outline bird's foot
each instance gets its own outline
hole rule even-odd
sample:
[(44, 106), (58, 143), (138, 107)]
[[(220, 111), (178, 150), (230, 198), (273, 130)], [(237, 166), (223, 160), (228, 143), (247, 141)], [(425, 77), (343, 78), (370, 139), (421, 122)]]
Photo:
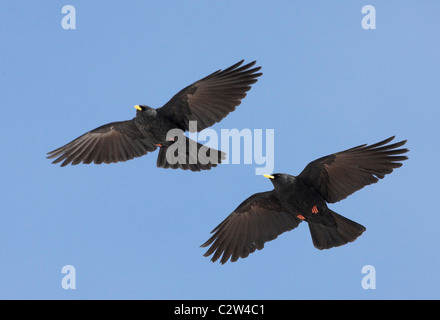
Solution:
[(163, 147), (163, 145), (161, 144), (156, 144), (157, 147)]
[(311, 213), (317, 214), (318, 213), (318, 209), (316, 205), (314, 206), (313, 206), (311, 211), (313, 212)]
[(298, 214), (297, 217), (302, 220), (305, 220), (305, 217), (300, 214)]

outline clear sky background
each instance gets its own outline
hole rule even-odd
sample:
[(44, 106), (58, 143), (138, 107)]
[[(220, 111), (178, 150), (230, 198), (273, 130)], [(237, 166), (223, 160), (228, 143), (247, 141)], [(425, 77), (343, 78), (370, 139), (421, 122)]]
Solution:
[[(0, 234), (0, 299), (426, 299), (440, 299), (439, 214), (438, 197), (440, 55), (438, 1), (130, 1), (0, 1), (0, 79), (1, 131)], [(212, 129), (275, 129), (275, 172), (298, 174), (308, 162), (325, 155), (396, 135), (397, 139), (408, 139), (409, 160), (379, 183), (365, 188), (330, 208), (368, 228), (354, 243), (322, 252), (314, 248), (306, 224), (282, 235), (245, 259), (223, 265), (211, 263), (199, 246), (208, 239), (211, 230), (251, 194), (272, 189), (270, 181), (255, 174), (255, 164), (229, 164), (199, 173), (156, 168), (157, 152), (125, 163), (60, 167), (45, 158), (46, 153), (103, 124), (135, 117), (135, 103), (159, 108), (180, 89), (218, 69), (227, 67), (242, 59), (257, 60), (264, 74), (236, 110)], [(73, 5), (76, 10), (76, 30), (64, 30), (61, 25), (63, 5)], [(76, 290), (64, 290), (61, 285), (63, 265), (73, 265), (76, 270)], [(363, 265), (373, 265), (376, 270), (376, 290), (364, 290), (361, 285)], [(376, 7), (376, 30), (364, 30), (361, 25), (363, 5)]]

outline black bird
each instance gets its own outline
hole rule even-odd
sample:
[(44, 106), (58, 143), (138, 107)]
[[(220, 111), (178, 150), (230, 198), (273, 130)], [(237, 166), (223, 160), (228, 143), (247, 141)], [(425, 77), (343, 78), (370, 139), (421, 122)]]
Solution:
[[(88, 132), (62, 147), (48, 153), (48, 158), (56, 158), (52, 163), (58, 163), (62, 161), (61, 166), (65, 166), (69, 164), (76, 165), (80, 163), (89, 164), (114, 163), (139, 157), (155, 150), (160, 147), (157, 163), (157, 167), (168, 168), (178, 168), (195, 171), (206, 170), (216, 166), (226, 157), (223, 152), (208, 148), (185, 137), (183, 133), (188, 130), (192, 132), (200, 131), (220, 121), (236, 108), (262, 73), (257, 73), (262, 67), (254, 67), (255, 61), (242, 66), (243, 60), (226, 69), (217, 71), (183, 89), (171, 98), (163, 107), (155, 109), (144, 105), (136, 105), (136, 117), (131, 120), (109, 123)], [(167, 139), (167, 133), (172, 129), (181, 129), (180, 134)], [(178, 142), (186, 149), (185, 153), (178, 154)], [(167, 159), (167, 149), (174, 158), (172, 162)], [(189, 121), (196, 121), (196, 125), (191, 126)]]
[(282, 233), (294, 229), (304, 220), (308, 223), (314, 246), (319, 249), (327, 249), (343, 245), (356, 239), (365, 231), (365, 227), (338, 214), (327, 207), (327, 203), (334, 203), (343, 199), (367, 185), (375, 183), (403, 164), (398, 161), (404, 161), (408, 157), (400, 155), (409, 151), (399, 147), (404, 145), (406, 141), (388, 144), (395, 136), (369, 146), (365, 144), (320, 158), (308, 164), (304, 170), (297, 176), (283, 174), (263, 175), (271, 180), (274, 186), (274, 190), (255, 194), (244, 201), (221, 223), (212, 232), (213, 236), (200, 247), (211, 246), (203, 256), (214, 254), (211, 260), (214, 262), (221, 257), (220, 263), (225, 264), (230, 257), (232, 262), (246, 257), (257, 249), (261, 250), (266, 242), (273, 240)]

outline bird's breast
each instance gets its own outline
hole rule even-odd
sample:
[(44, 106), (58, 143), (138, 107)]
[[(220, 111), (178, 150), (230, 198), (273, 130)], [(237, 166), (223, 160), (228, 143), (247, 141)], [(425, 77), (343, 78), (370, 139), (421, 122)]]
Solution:
[(294, 213), (301, 212), (306, 213), (310, 212), (315, 211), (314, 207), (320, 208), (326, 207), (326, 204), (323, 198), (312, 188), (305, 186), (295, 185), (290, 188), (278, 193), (278, 197), (284, 207), (288, 208), (289, 212)]
[(158, 142), (165, 142), (167, 135), (174, 127), (173, 123), (165, 118), (154, 115), (145, 115), (139, 118), (136, 118), (136, 124), (141, 132), (146, 136), (152, 136)]

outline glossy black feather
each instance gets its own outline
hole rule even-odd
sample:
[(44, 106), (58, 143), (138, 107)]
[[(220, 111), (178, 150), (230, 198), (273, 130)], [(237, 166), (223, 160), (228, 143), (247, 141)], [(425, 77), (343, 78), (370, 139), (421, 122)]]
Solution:
[(401, 147), (406, 143), (406, 140), (391, 144), (386, 145), (393, 140), (394, 136), (369, 146), (365, 144), (360, 146), (326, 156), (318, 159), (308, 164), (298, 177), (305, 179), (309, 184), (314, 186), (329, 203), (333, 203), (343, 199), (367, 185), (375, 183), (380, 179), (384, 178), (386, 174), (390, 174), (395, 169), (403, 164), (399, 162), (407, 159), (407, 156), (401, 156), (409, 150)]
[[(172, 119), (183, 131), (200, 131), (220, 121), (236, 108), (240, 104), (242, 99), (246, 96), (246, 92), (251, 89), (251, 85), (257, 82), (257, 78), (263, 74), (258, 72), (262, 67), (251, 68), (257, 63), (254, 61), (241, 67), (243, 60), (223, 71), (219, 70), (183, 89), (174, 96), (162, 107), (158, 109), (158, 113), (163, 116)], [(189, 121), (197, 121), (197, 126), (196, 130), (190, 130)]]
[(61, 162), (61, 166), (65, 166), (71, 163), (75, 165), (82, 162), (86, 164), (93, 162), (97, 164), (106, 163), (115, 163), (120, 161), (124, 161), (139, 157), (153, 151), (157, 148), (152, 141), (144, 136), (138, 129), (133, 120), (128, 121), (110, 123), (97, 128), (79, 137), (62, 147), (48, 153), (48, 159), (57, 158), (52, 162), (55, 164)]
[(211, 246), (205, 254), (207, 256), (214, 254), (211, 260), (214, 262), (221, 257), (220, 263), (224, 264), (230, 257), (232, 262), (240, 258), (244, 258), (257, 249), (260, 250), (264, 247), (265, 242), (273, 240), (282, 233), (296, 228), (301, 221), (297, 218), (284, 210), (277, 198), (272, 191), (252, 195), (241, 204), (220, 224), (212, 231), (213, 235), (201, 247)]

